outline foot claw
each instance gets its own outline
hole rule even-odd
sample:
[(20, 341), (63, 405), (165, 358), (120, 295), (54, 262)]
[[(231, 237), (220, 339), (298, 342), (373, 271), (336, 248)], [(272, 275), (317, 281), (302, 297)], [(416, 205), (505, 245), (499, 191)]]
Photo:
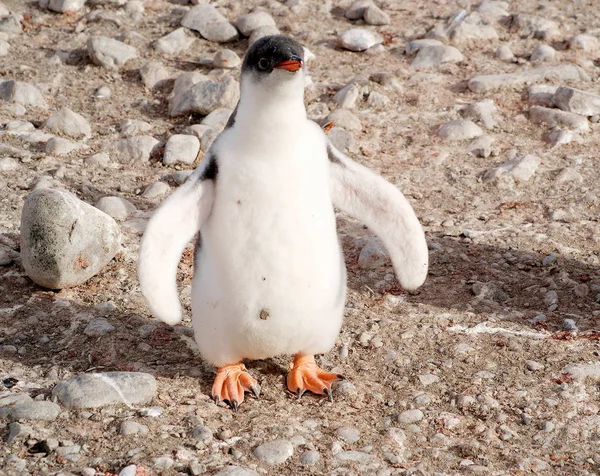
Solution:
[(234, 398), (229, 404), (233, 411), (236, 412), (237, 412), (239, 407), (239, 404)]
[(250, 389), (255, 398), (259, 399), (260, 397), (261, 388), (259, 384), (258, 384), (250, 386)]
[(252, 392), (257, 398), (260, 394), (260, 387), (257, 381), (250, 376), (241, 362), (237, 364), (229, 365), (219, 368), (212, 389), (212, 398), (217, 405), (221, 401), (225, 402), (235, 413), (244, 400), (244, 392)]
[(317, 366), (312, 355), (296, 355), (293, 362), (289, 366), (290, 369), (287, 378), (288, 389), (292, 392), (297, 394), (299, 399), (307, 390), (315, 394), (327, 395), (330, 401), (333, 401), (331, 386), (334, 381), (344, 378), (337, 374), (326, 372)]

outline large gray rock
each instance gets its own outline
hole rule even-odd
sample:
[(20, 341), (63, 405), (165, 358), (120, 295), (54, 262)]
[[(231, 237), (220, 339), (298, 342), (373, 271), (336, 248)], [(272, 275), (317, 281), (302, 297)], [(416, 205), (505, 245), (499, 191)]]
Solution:
[(72, 138), (91, 137), (91, 128), (89, 122), (84, 117), (68, 108), (64, 107), (50, 116), (45, 123), (45, 127), (54, 133), (60, 135), (64, 135)]
[(594, 94), (570, 87), (560, 86), (553, 95), (553, 103), (561, 110), (582, 115), (589, 116), (600, 114), (600, 95)]
[(31, 106), (43, 109), (47, 109), (47, 104), (41, 92), (36, 87), (29, 83), (11, 80), (6, 81), (0, 81), (0, 99), (25, 106)]
[(93, 374), (83, 374), (57, 384), (53, 391), (53, 395), (57, 397), (63, 406), (70, 408), (97, 408), (110, 405), (123, 404), (128, 406), (148, 404), (156, 394), (157, 387), (155, 378), (151, 374), (134, 372), (108, 372)]
[(41, 189), (31, 193), (25, 200), (21, 218), (21, 259), (26, 272), (33, 281), (42, 286), (53, 289), (60, 289), (79, 285), (98, 273), (115, 255), (120, 248), (121, 234), (119, 227), (113, 219), (94, 207), (85, 203), (67, 191), (56, 189)]
[(88, 39), (87, 46), (87, 50), (90, 57), (94, 64), (108, 69), (117, 70), (123, 66), (128, 61), (138, 56), (136, 48), (114, 39), (109, 38), (102, 36), (92, 36)]
[(197, 5), (186, 13), (181, 22), (182, 26), (197, 31), (206, 39), (210, 41), (221, 42), (231, 41), (237, 39), (238, 33), (235, 27), (229, 23), (227, 19), (219, 13), (213, 5)]
[(232, 76), (226, 76), (223, 80), (216, 82), (211, 80), (198, 82), (186, 90), (174, 96), (169, 104), (169, 113), (171, 117), (174, 117), (191, 113), (197, 113), (202, 115), (206, 115), (218, 108), (228, 108), (232, 109), (236, 106), (240, 95), (238, 82)]
[(560, 126), (565, 127), (580, 132), (586, 132), (590, 130), (589, 121), (583, 116), (560, 110), (547, 108), (539, 106), (532, 106), (530, 109), (530, 118), (533, 123), (540, 124), (546, 124), (553, 127)]

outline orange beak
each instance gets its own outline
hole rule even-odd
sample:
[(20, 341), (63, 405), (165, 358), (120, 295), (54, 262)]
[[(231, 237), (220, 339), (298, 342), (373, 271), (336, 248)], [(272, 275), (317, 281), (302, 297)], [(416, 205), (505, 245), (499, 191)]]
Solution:
[(302, 68), (303, 63), (301, 59), (296, 57), (293, 59), (287, 60), (280, 63), (275, 66), (274, 68), (279, 69), (284, 69), (291, 72), (296, 72)]

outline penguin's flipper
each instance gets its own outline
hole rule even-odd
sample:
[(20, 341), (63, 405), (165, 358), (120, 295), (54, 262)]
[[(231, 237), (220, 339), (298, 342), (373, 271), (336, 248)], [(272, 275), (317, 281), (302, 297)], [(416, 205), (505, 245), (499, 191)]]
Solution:
[(390, 255), (398, 280), (404, 289), (413, 290), (422, 285), (426, 278), (428, 267), (428, 249), (423, 230), (410, 204), (397, 188), (382, 177), (354, 161), (338, 150), (329, 141), (327, 148), (331, 166), (332, 199), (334, 206), (368, 226), (382, 240)]
[(180, 322), (182, 316), (176, 280), (177, 267), (183, 252), (188, 243), (200, 229), (211, 211), (214, 195), (214, 174), (210, 173), (211, 167), (217, 167), (208, 160), (206, 166), (195, 171), (182, 186), (166, 199), (149, 221), (140, 244), (138, 266), (138, 275), (142, 291), (154, 316), (171, 326)]

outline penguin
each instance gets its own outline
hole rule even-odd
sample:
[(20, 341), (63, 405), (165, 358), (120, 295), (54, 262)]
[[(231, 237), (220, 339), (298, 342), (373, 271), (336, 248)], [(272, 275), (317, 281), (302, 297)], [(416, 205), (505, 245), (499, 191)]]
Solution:
[(313, 357), (331, 350), (341, 329), (346, 295), (346, 268), (337, 231), (334, 207), (364, 223), (382, 240), (390, 255), (398, 280), (405, 290), (414, 290), (423, 284), (428, 270), (428, 251), (424, 232), (409, 202), (395, 186), (335, 148), (319, 125), (308, 119), (303, 98), (306, 73), (303, 47), (291, 37), (277, 35), (260, 38), (247, 51), (241, 68), (240, 99), (223, 132), (214, 141), (203, 160), (186, 182), (166, 199), (149, 220), (139, 247), (138, 273), (141, 289), (154, 316), (172, 326), (183, 318), (176, 283), (177, 267), (184, 249), (196, 235), (192, 289), (192, 317), (194, 334), (201, 356), (218, 369), (211, 392), (215, 403), (224, 402), (236, 412), (247, 392), (259, 396), (260, 386), (242, 362), (284, 355), (293, 356), (287, 376), (287, 389), (300, 397), (306, 391), (331, 397), (332, 383), (344, 377), (320, 368)]

